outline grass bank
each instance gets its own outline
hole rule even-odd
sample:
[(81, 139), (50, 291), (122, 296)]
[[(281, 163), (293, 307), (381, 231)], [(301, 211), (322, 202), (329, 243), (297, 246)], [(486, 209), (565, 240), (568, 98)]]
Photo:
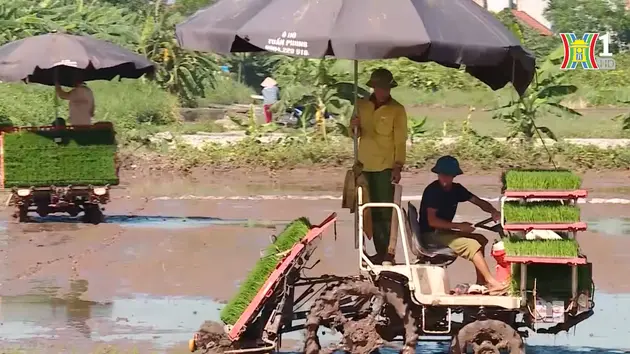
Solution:
[[(140, 80), (124, 80), (119, 82), (115, 81), (110, 82), (100, 81), (90, 82), (89, 86), (94, 92), (96, 107), (94, 121), (109, 121), (114, 123), (119, 133), (123, 133), (140, 125), (161, 125), (173, 123), (178, 117), (178, 102), (176, 98), (163, 90), (153, 83)], [(16, 126), (33, 126), (50, 124), (55, 119), (55, 88), (36, 84), (10, 84), (2, 83), (0, 87), (0, 122), (5, 124), (9, 122)], [(67, 101), (59, 101), (59, 116), (67, 118)]]
[[(321, 140), (298, 137), (291, 137), (272, 143), (260, 143), (254, 138), (248, 138), (232, 145), (209, 145), (201, 150), (188, 146), (180, 146), (168, 153), (174, 164), (185, 170), (200, 166), (216, 166), (233, 168), (244, 167), (262, 167), (272, 169), (288, 169), (298, 167), (319, 166), (334, 167), (351, 165), (353, 160), (351, 140), (346, 139), (326, 142)], [(428, 140), (417, 143), (408, 149), (408, 157), (407, 166), (414, 168), (426, 168), (442, 155), (450, 154), (457, 157), (466, 168), (486, 170), (520, 168), (553, 168), (546, 151), (539, 147), (517, 144), (507, 144), (490, 139), (484, 139), (464, 136), (452, 145), (444, 146), (433, 140)], [(624, 170), (630, 168), (630, 148), (601, 149), (593, 146), (577, 146), (559, 142), (548, 149), (558, 166), (573, 170)]]

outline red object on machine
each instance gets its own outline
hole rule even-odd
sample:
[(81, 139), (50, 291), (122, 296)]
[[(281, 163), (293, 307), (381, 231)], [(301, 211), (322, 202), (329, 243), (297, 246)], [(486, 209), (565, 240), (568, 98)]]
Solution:
[(512, 263), (535, 264), (553, 264), (580, 265), (587, 264), (587, 259), (584, 257), (546, 257), (524, 256), (508, 256), (504, 258), (508, 262)]
[(506, 260), (506, 253), (503, 247), (502, 242), (499, 247), (499, 243), (495, 243), (492, 248), (492, 252), (491, 253), (495, 260), (497, 264), (495, 268), (495, 278), (500, 282), (506, 282), (510, 280), (511, 276), (511, 263)]
[(272, 295), (281, 278), (290, 270), (290, 266), (294, 260), (300, 256), (306, 249), (309, 244), (317, 238), (330, 226), (337, 220), (337, 213), (332, 213), (320, 224), (311, 228), (307, 234), (303, 237), (301, 241), (294, 245), (287, 255), (280, 261), (275, 269), (231, 329), (228, 334), (228, 338), (232, 341), (237, 341), (246, 328), (248, 324), (257, 317), (259, 311), (265, 300)]
[(528, 232), (532, 230), (539, 230), (562, 231), (587, 231), (587, 224), (584, 222), (574, 222), (576, 223), (562, 224), (545, 224), (541, 223), (539, 224), (535, 223), (529, 224), (505, 224), (502, 228), (506, 231), (523, 231)]
[(585, 190), (561, 191), (506, 191), (502, 194), (506, 197), (510, 198), (531, 199), (539, 198), (544, 199), (571, 199), (586, 198), (589, 193)]

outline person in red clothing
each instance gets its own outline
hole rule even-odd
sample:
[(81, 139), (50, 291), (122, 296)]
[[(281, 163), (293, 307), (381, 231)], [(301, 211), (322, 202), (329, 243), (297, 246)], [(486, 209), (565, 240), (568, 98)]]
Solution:
[(265, 122), (270, 124), (273, 120), (273, 116), (271, 110), (271, 106), (279, 100), (279, 90), (277, 86), (277, 82), (273, 79), (271, 77), (267, 77), (261, 84), (262, 88), (263, 104), (263, 109), (265, 116)]

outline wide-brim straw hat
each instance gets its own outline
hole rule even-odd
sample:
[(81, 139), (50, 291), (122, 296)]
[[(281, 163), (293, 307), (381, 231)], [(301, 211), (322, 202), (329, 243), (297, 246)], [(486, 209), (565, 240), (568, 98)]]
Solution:
[(277, 82), (273, 79), (271, 77), (267, 77), (261, 84), (261, 86), (266, 88), (267, 87), (272, 87), (277, 85)]

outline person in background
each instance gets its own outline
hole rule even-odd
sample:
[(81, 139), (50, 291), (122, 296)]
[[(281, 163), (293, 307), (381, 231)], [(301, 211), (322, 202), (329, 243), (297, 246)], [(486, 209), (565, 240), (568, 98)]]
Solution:
[(279, 89), (275, 80), (268, 76), (261, 84), (262, 88), (263, 104), (263, 108), (265, 116), (265, 123), (271, 123), (273, 119), (271, 110), (271, 106), (276, 103), (279, 99)]
[(69, 121), (70, 125), (91, 125), (95, 109), (95, 103), (92, 90), (84, 83), (80, 77), (75, 78), (75, 86), (71, 91), (65, 92), (57, 82), (56, 87), (56, 92), (59, 98), (69, 101)]
[[(363, 167), (363, 173), (367, 180), (369, 192), (370, 202), (393, 202), (394, 192), (393, 184), (399, 183), (401, 178), (401, 172), (406, 159), (407, 123), (407, 116), (405, 107), (391, 97), (391, 89), (398, 86), (391, 72), (383, 68), (379, 68), (372, 73), (367, 85), (374, 90), (370, 98), (357, 100), (357, 116), (351, 120), (351, 127), (357, 129), (359, 139), (358, 158)], [(388, 253), (392, 208), (371, 208), (374, 244), (376, 251), (376, 255), (371, 257), (373, 263), (393, 262), (393, 255)]]
[(475, 228), (470, 222), (453, 222), (459, 203), (470, 202), (491, 215), (495, 221), (500, 221), (501, 213), (488, 202), (479, 198), (466, 189), (463, 185), (453, 182), (454, 178), (463, 173), (456, 158), (447, 155), (439, 158), (431, 171), (437, 174), (437, 179), (428, 185), (423, 192), (419, 214), (420, 231), (424, 237), (453, 250), (455, 254), (472, 262), (475, 267), (477, 276), (477, 284), (486, 286), (491, 295), (503, 295), (507, 289), (507, 285), (499, 282), (492, 274), (484, 257), (484, 250), (488, 241), (482, 234), (474, 233)]

